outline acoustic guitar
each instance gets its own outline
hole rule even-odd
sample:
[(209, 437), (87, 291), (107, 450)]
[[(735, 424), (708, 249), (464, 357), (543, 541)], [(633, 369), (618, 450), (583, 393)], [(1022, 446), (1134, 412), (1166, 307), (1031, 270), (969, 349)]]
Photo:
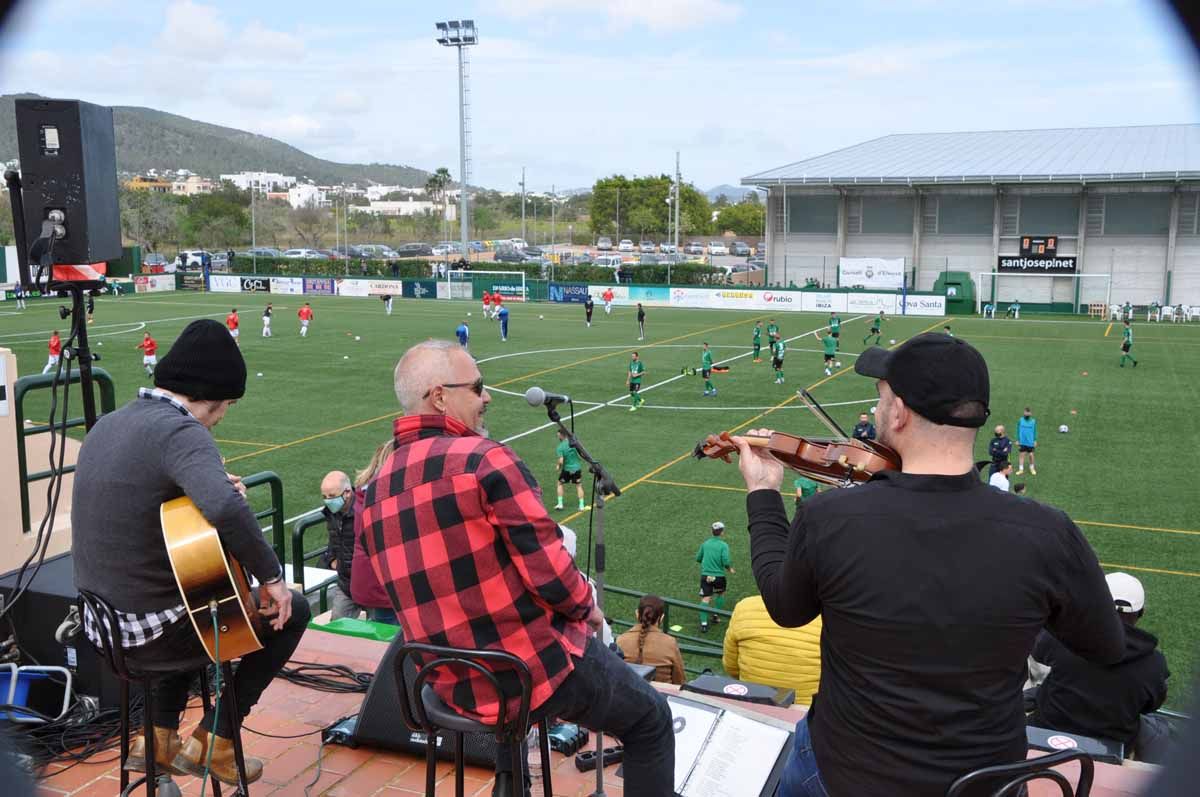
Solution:
[[(238, 658), (263, 648), (258, 633), (261, 627), (257, 596), (250, 588), (245, 571), (235, 558), (226, 553), (216, 530), (204, 517), (189, 497), (185, 496), (163, 503), (160, 509), (161, 526), (170, 562), (187, 614), (209, 658), (218, 663)], [(210, 607), (214, 601), (217, 607), (217, 627), (220, 637), (218, 662)]]

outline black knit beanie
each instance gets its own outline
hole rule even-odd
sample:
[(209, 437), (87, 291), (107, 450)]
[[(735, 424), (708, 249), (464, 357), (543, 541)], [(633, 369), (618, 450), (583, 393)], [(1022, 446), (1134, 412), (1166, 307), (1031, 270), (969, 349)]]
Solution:
[(204, 319), (191, 322), (182, 332), (153, 371), (156, 386), (196, 400), (231, 400), (244, 396), (247, 374), (245, 363), (239, 348), (226, 328), (215, 320)]

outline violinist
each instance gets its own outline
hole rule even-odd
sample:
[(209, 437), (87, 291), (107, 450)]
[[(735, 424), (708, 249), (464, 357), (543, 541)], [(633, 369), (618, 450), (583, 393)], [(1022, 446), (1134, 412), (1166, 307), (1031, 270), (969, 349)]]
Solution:
[[(780, 786), (779, 795), (942, 794), (958, 776), (981, 767), (1024, 760), (1027, 751), (1021, 693), (1027, 656), (1043, 626), (1077, 655), (1104, 665), (1119, 661), (1125, 644), (1096, 555), (1073, 522), (1059, 510), (995, 490), (980, 482), (973, 466), (973, 440), (989, 415), (989, 373), (983, 357), (965, 341), (940, 334), (922, 334), (891, 351), (872, 346), (857, 359), (855, 372), (878, 380), (877, 440), (899, 454), (901, 469), (876, 472), (864, 484), (820, 493), (800, 506), (790, 527), (779, 490), (784, 467), (767, 448), (733, 436), (746, 486), (753, 574), (773, 621), (794, 628), (822, 615), (822, 673), (811, 711), (797, 724), (795, 744)], [(985, 782), (978, 794), (991, 794), (998, 786)]]

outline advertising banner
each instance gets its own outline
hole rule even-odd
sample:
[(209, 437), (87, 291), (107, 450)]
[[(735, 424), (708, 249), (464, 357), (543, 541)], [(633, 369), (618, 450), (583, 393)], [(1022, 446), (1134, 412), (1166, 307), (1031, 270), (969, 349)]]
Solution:
[(670, 289), (664, 286), (640, 286), (633, 285), (628, 286), (629, 304), (641, 303), (647, 306), (668, 306), (670, 302)]
[(194, 273), (185, 273), (183, 274), (177, 274), (177, 286), (179, 289), (193, 291), (202, 291), (205, 287), (203, 274)]
[(432, 279), (419, 279), (415, 280), (407, 280), (403, 281), (403, 289), (402, 296), (409, 298), (429, 299), (439, 298), (438, 293), (439, 285), (437, 281)]
[(946, 297), (938, 295), (930, 295), (910, 294), (902, 299), (901, 312), (908, 315), (940, 317), (946, 315)]
[(211, 274), (209, 278), (209, 290), (215, 292), (236, 293), (241, 291), (241, 280), (238, 276), (223, 274)]
[(671, 306), (721, 309), (779, 311), (800, 311), (802, 307), (802, 296), (801, 292), (737, 289), (671, 288), (670, 293), (670, 302)]
[(337, 295), (343, 296), (364, 297), (369, 296), (368, 289), (368, 282), (364, 280), (352, 279), (336, 279)]
[(611, 285), (604, 284), (600, 285), (589, 285), (587, 289), (589, 294), (592, 296), (595, 303), (599, 304), (603, 304), (603, 294), (608, 290), (613, 291), (613, 304), (618, 305), (628, 305), (630, 302), (629, 294), (630, 290), (629, 286), (623, 285)]
[(150, 275), (138, 275), (133, 277), (133, 280), (136, 293), (175, 291), (175, 279), (174, 275), (162, 274), (154, 274)]
[(801, 293), (801, 309), (808, 312), (821, 312), (826, 313), (847, 311), (847, 294), (843, 293), (811, 292), (806, 291)]
[(561, 303), (584, 303), (588, 295), (588, 286), (577, 284), (567, 284), (551, 282), (548, 289), (550, 301)]
[(324, 295), (334, 295), (336, 291), (335, 281), (331, 278), (303, 278), (303, 290), (305, 294)]
[(904, 286), (904, 258), (855, 258), (841, 257), (839, 261), (839, 287), (854, 287), (898, 289)]
[(298, 277), (272, 277), (269, 282), (271, 293), (298, 295), (303, 294), (304, 290), (303, 279)]
[(881, 310), (888, 314), (896, 314), (898, 297), (894, 294), (860, 293), (847, 293), (846, 297), (847, 303), (846, 312), (857, 314), (874, 314)]
[(483, 280), (475, 280), (476, 298), (482, 298), (482, 290), (487, 290), (491, 293), (499, 293), (506, 302), (525, 302), (526, 298), (520, 282), (503, 282), (486, 276)]
[(1046, 258), (1046, 257), (1031, 258), (1027, 257), (1002, 256), (998, 258), (997, 268), (998, 272), (1017, 273), (1062, 274), (1067, 275), (1077, 273), (1077, 258), (1073, 256)]
[(270, 292), (270, 287), (271, 279), (267, 277), (241, 277), (241, 290), (244, 292)]
[(367, 281), (367, 295), (374, 296), (381, 296), (385, 295), (398, 296), (402, 295), (403, 285), (401, 280), (376, 280), (372, 279)]

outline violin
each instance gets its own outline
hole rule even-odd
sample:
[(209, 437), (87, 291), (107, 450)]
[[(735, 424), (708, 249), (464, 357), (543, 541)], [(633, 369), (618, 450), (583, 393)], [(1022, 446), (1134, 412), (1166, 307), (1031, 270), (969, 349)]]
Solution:
[[(880, 443), (851, 439), (808, 438), (781, 432), (773, 432), (768, 436), (744, 436), (751, 446), (765, 449), (781, 464), (817, 482), (840, 487), (853, 486), (867, 481), (876, 473), (883, 470), (900, 470), (901, 458), (893, 449)], [(699, 459), (712, 458), (731, 462), (730, 455), (737, 451), (729, 432), (710, 434), (694, 448), (694, 456)]]

